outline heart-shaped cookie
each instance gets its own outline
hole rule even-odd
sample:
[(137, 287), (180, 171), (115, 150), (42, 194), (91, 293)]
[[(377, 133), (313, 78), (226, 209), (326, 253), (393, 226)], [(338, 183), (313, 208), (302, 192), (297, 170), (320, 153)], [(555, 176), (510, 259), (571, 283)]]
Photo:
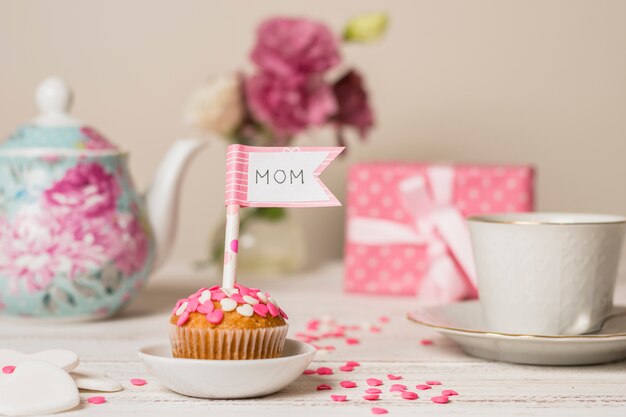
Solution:
[(31, 354), (25, 354), (16, 350), (6, 349), (0, 349), (0, 368), (7, 366), (16, 366), (22, 363), (32, 361), (43, 361), (54, 365), (67, 371), (71, 371), (77, 367), (79, 363), (79, 359), (76, 353), (68, 350), (58, 349), (41, 351)]
[(79, 404), (80, 400), (78, 389), (72, 377), (64, 370), (50, 363), (41, 361), (21, 362), (11, 374), (5, 374), (0, 377), (0, 414), (15, 416), (21, 416), (61, 412), (72, 408)]
[(105, 374), (97, 371), (81, 368), (70, 373), (79, 389), (104, 392), (114, 392), (122, 390), (122, 386), (119, 381), (107, 378)]

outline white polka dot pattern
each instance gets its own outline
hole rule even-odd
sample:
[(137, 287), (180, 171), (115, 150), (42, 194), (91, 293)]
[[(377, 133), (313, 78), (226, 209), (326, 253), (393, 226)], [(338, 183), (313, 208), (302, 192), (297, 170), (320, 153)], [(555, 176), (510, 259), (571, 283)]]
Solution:
[[(426, 247), (400, 244), (394, 245), (365, 245), (346, 242), (345, 289), (352, 292), (405, 295), (415, 295), (418, 288), (429, 266)], [(532, 167), (524, 166), (495, 166), (455, 165), (454, 201), (456, 206), (464, 216), (495, 212), (521, 212), (533, 210), (533, 196), (534, 174)], [(407, 212), (402, 204), (396, 187), (400, 181), (414, 175), (424, 175), (428, 164), (416, 164), (374, 163), (356, 165), (350, 170), (347, 203), (348, 222), (355, 217), (371, 217), (410, 225), (415, 220), (413, 215)]]

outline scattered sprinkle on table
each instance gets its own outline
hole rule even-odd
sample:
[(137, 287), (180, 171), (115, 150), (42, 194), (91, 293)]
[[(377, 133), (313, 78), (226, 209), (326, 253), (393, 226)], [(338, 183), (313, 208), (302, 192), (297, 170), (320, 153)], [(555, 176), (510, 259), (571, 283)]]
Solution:
[(380, 316), (379, 319), (380, 322), (383, 323), (388, 323), (390, 321), (389, 317), (385, 316)]
[(303, 373), (304, 375), (308, 375), (317, 374), (317, 371), (312, 369), (306, 369)]
[(379, 379), (375, 378), (368, 378), (366, 381), (367, 384), (371, 386), (378, 386), (383, 385), (383, 381)]
[(387, 414), (388, 412), (388, 410), (384, 408), (377, 407), (373, 407), (371, 410), (371, 413), (376, 415)]
[(388, 374), (387, 377), (390, 380), (399, 380), (403, 378), (402, 376), (392, 374)]
[(375, 401), (379, 399), (379, 395), (377, 394), (368, 394), (363, 396), (364, 399), (370, 401)]
[(416, 392), (407, 391), (403, 391), (401, 394), (402, 398), (408, 400), (414, 400), (419, 398), (418, 394), (414, 393)]
[(379, 394), (383, 392), (380, 389), (376, 388), (369, 388), (365, 390), (365, 393), (370, 394)]
[(344, 388), (353, 388), (357, 387), (357, 384), (355, 382), (346, 380), (347, 381), (342, 381), (340, 382), (340, 386)]
[(331, 399), (336, 402), (343, 402), (347, 401), (347, 396), (345, 395), (331, 395)]
[(443, 390), (442, 393), (443, 396), (451, 396), (458, 395), (458, 393), (456, 391), (452, 390)]
[(147, 384), (147, 381), (144, 379), (138, 378), (134, 378), (130, 380), (131, 384), (135, 386), (143, 386)]
[(431, 398), (431, 401), (438, 404), (444, 404), (449, 402), (449, 398), (447, 396), (443, 396), (435, 396)]
[(87, 398), (87, 400), (86, 401), (91, 404), (102, 404), (106, 402), (106, 398), (102, 396), (94, 396)]
[(339, 367), (339, 371), (340, 370), (344, 372), (352, 372), (354, 369), (354, 367), (346, 365)]
[(424, 382), (427, 382), (425, 383), (432, 386), (435, 385), (439, 385), (443, 384), (439, 381), (429, 380)]
[(420, 342), (421, 345), (424, 346), (429, 346), (433, 344), (433, 341), (429, 339), (422, 339)]
[(320, 391), (323, 390), (330, 390), (333, 388), (330, 385), (326, 384), (319, 384), (316, 388), (316, 390)]
[(14, 371), (16, 367), (14, 366), (10, 366), (4, 366), (2, 369), (2, 373), (7, 374), (12, 374)]
[(348, 345), (355, 345), (360, 343), (360, 340), (355, 338), (346, 338), (345, 340)]
[(355, 361), (347, 361), (346, 363), (346, 367), (347, 366), (357, 367), (360, 366), (360, 363)]
[(321, 367), (317, 369), (317, 374), (320, 375), (332, 375), (334, 374), (332, 369), (327, 367)]
[(389, 392), (400, 392), (405, 391), (407, 390), (407, 386), (402, 384), (393, 384), (390, 388)]
[(421, 390), (428, 390), (433, 388), (429, 385), (421, 384), (417, 385), (416, 384), (416, 389)]

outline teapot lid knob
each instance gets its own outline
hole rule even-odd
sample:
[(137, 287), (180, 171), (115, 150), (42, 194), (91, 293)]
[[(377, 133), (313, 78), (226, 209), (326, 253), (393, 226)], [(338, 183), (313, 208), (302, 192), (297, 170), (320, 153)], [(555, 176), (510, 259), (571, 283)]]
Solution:
[(35, 97), (41, 114), (34, 120), (34, 123), (41, 126), (73, 126), (80, 125), (80, 122), (67, 114), (72, 102), (72, 93), (70, 88), (66, 82), (58, 77), (49, 77), (40, 83), (36, 91)]

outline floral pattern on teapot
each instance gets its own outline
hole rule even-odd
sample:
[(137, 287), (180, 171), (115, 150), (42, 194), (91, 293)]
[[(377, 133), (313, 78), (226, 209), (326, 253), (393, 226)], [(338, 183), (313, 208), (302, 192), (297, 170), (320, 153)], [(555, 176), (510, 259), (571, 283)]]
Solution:
[(155, 256), (155, 245), (142, 198), (136, 193), (126, 166), (126, 156), (118, 153), (54, 155), (35, 157), (28, 155), (0, 156), (0, 310), (8, 314), (26, 316), (108, 316), (130, 301), (142, 286), (152, 268)]

